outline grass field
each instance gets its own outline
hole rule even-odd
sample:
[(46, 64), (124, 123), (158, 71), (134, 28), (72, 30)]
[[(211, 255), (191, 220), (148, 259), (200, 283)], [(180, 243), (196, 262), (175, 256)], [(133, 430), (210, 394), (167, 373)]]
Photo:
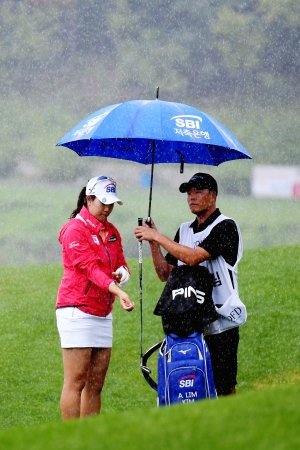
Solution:
[(299, 424), (300, 417), (299, 410), (300, 391), (299, 384), (290, 386), (241, 395), (234, 398), (223, 398), (216, 401), (207, 401), (186, 405), (178, 405), (163, 409), (151, 408), (109, 414), (99, 417), (65, 423), (53, 423), (0, 432), (0, 448), (4, 450), (93, 450), (97, 448), (105, 450), (155, 450), (160, 449), (177, 450), (210, 449), (224, 450), (298, 450), (300, 445)]
[[(239, 358), (238, 393), (236, 397), (220, 399), (216, 402), (200, 402), (187, 409), (185, 404), (159, 411), (156, 407), (156, 396), (143, 379), (139, 367), (139, 308), (138, 261), (131, 258), (132, 279), (127, 289), (131, 297), (138, 307), (131, 313), (125, 313), (117, 303), (114, 309), (114, 341), (113, 356), (103, 394), (103, 413), (97, 418), (61, 424), (59, 408), (59, 400), (62, 382), (62, 364), (54, 313), (55, 296), (62, 272), (61, 266), (56, 264), (29, 266), (14, 268), (0, 268), (1, 284), (0, 307), (1, 346), (0, 361), (0, 448), (10, 449), (68, 449), (117, 448), (143, 448), (190, 449), (201, 442), (201, 448), (225, 448), (288, 449), (299, 448), (299, 433), (296, 425), (300, 419), (300, 364), (299, 319), (300, 281), (297, 274), (300, 263), (300, 245), (246, 251), (240, 265), (239, 279), (240, 293), (248, 309), (248, 321), (240, 330), (241, 336)], [(144, 350), (162, 338), (161, 322), (152, 313), (163, 286), (156, 278), (150, 259), (143, 260)], [(155, 357), (149, 364), (155, 366)]]
[[(39, 264), (61, 262), (61, 249), (58, 243), (57, 238), (61, 225), (67, 221), (72, 210), (76, 205), (78, 193), (84, 183), (79, 182), (73, 185), (62, 186), (46, 185), (14, 184), (10, 181), (1, 185), (0, 196), (1, 215), (0, 240), (0, 266), (18, 266), (26, 264)], [(224, 214), (234, 218), (240, 224), (245, 249), (271, 247), (285, 245), (293, 245), (298, 243), (300, 230), (299, 217), (299, 199), (257, 199), (250, 197), (236, 197), (219, 195), (218, 205)], [(133, 233), (138, 217), (146, 217), (148, 212), (148, 189), (138, 188), (132, 191), (132, 187), (126, 186), (120, 190), (120, 196), (124, 202), (124, 206), (116, 205), (111, 218), (121, 231), (126, 257), (138, 257), (137, 243)], [(190, 214), (187, 204), (185, 195), (179, 193), (177, 188), (171, 189), (156, 184), (153, 190), (152, 215), (160, 231), (173, 238), (181, 222), (190, 220), (194, 217)], [(149, 254), (147, 245), (145, 245), (144, 254)], [(185, 179), (190, 175), (186, 174)], [(174, 169), (174, 174), (178, 174)]]

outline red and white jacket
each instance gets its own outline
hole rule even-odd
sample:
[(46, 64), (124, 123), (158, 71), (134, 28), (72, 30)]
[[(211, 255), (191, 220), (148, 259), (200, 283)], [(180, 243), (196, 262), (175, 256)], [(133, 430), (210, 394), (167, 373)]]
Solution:
[(121, 238), (119, 233), (115, 226), (109, 222), (105, 222), (105, 230), (108, 232), (104, 242), (100, 236), (99, 232), (103, 224), (90, 214), (87, 208), (83, 207), (78, 215), (65, 224), (62, 228), (58, 239), (62, 246), (64, 273), (58, 292), (56, 308), (71, 306), (76, 306), (82, 311), (94, 315), (104, 317), (110, 313), (113, 307), (115, 296), (108, 291), (108, 287), (114, 280), (112, 273), (117, 270), (120, 266), (124, 266), (129, 269), (124, 257)]

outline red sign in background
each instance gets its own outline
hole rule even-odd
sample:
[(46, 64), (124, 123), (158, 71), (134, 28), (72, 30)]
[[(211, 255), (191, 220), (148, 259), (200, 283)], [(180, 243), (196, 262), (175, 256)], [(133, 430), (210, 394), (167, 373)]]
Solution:
[(295, 183), (293, 186), (293, 197), (300, 197), (300, 183)]

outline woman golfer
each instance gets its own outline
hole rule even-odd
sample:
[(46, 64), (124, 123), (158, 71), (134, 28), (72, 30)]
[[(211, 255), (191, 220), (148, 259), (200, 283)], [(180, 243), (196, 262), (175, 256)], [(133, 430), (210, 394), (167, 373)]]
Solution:
[(127, 294), (121, 289), (129, 280), (130, 274), (123, 252), (120, 234), (114, 225), (107, 220), (113, 209), (115, 203), (122, 204), (116, 193), (116, 184), (113, 179), (105, 176), (100, 176), (91, 179), (79, 194), (77, 207), (72, 213), (70, 219), (60, 230), (59, 241), (62, 246), (64, 273), (58, 292), (56, 308), (57, 325), (61, 342), (64, 372), (64, 381), (60, 404), (63, 420), (99, 414), (101, 406), (101, 394), (110, 360), (112, 343), (112, 310), (115, 296), (119, 297), (122, 308), (130, 312), (134, 307)]

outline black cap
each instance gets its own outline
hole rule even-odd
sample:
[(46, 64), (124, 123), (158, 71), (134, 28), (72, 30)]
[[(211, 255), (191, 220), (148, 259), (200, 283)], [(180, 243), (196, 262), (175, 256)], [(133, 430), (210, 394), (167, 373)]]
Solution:
[(183, 193), (187, 192), (190, 188), (195, 188), (200, 190), (204, 189), (208, 189), (217, 193), (218, 195), (218, 188), (216, 180), (210, 175), (206, 173), (197, 173), (193, 175), (189, 181), (180, 185), (179, 190), (182, 194)]

